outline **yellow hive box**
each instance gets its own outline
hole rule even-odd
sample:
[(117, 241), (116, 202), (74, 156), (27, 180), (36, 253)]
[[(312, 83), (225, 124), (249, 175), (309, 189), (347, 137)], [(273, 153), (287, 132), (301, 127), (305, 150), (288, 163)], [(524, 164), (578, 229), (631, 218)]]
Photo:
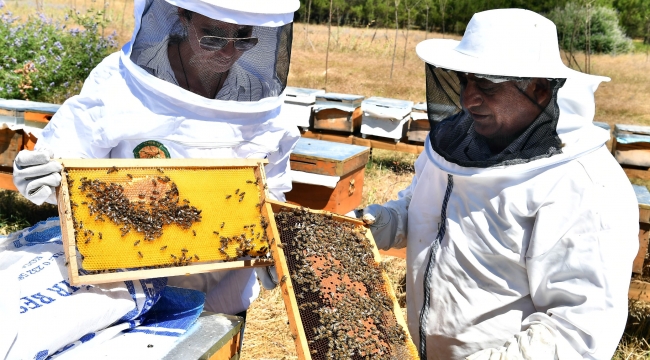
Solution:
[(269, 260), (237, 260), (245, 256), (262, 257), (268, 252), (267, 217), (264, 207), (267, 191), (262, 160), (232, 159), (183, 159), (103, 159), (81, 160), (61, 160), (64, 167), (62, 185), (58, 192), (63, 238), (73, 283), (88, 284), (149, 277), (166, 276), (254, 266), (269, 266)]

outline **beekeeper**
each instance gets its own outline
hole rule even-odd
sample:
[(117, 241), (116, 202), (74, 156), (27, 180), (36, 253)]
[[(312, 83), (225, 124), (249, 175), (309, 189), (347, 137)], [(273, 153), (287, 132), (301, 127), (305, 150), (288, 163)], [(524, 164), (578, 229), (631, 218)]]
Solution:
[[(214, 0), (135, 0), (135, 28), (131, 40), (120, 51), (109, 56), (96, 67), (85, 82), (80, 94), (67, 100), (45, 128), (33, 152), (23, 151), (16, 158), (14, 166), (14, 183), (22, 194), (35, 203), (56, 202), (54, 188), (60, 184), (60, 165), (50, 158), (250, 158), (269, 159), (265, 168), (270, 194), (274, 199), (284, 200), (284, 192), (291, 190), (289, 155), (299, 137), (298, 128), (277, 118), (283, 99), (281, 95), (286, 85), (290, 62), (293, 14), (299, 7), (299, 0), (250, 0), (236, 1)], [(205, 308), (218, 313), (236, 314), (246, 310), (259, 293), (259, 287), (253, 270), (238, 270), (171, 278), (168, 284), (201, 290), (207, 293)]]
[(594, 90), (606, 78), (579, 73), (564, 66), (560, 58), (555, 24), (534, 12), (516, 9), (501, 9), (474, 14), (461, 41), (434, 39), (421, 42), (415, 51), (426, 63), (427, 100), (430, 119), (445, 117), (439, 124), (433, 123), (424, 151), (415, 164), (415, 175), (410, 186), (399, 193), (399, 199), (364, 209), (364, 215), (380, 248), (407, 248), (407, 301), (409, 329), (423, 359), (611, 359), (626, 324), (628, 290), (632, 265), (638, 246), (638, 214), (636, 198), (628, 180), (605, 146), (610, 134), (592, 124), (595, 109)]

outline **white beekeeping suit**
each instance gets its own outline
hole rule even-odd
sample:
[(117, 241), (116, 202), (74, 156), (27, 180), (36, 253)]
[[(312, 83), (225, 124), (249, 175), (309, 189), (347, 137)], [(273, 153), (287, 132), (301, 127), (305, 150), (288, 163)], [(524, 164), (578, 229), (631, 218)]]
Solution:
[[(41, 161), (51, 154), (56, 158), (251, 158), (268, 159), (266, 170), (269, 192), (274, 199), (284, 200), (284, 193), (290, 190), (289, 155), (299, 137), (298, 128), (278, 118), (288, 75), (291, 50), (293, 13), (300, 7), (297, 0), (268, 1), (264, 0), (226, 1), (222, 0), (135, 0), (135, 28), (131, 40), (118, 52), (107, 57), (91, 72), (80, 93), (65, 102), (44, 130), (36, 145), (36, 151), (20, 153), (15, 163), (14, 181), (22, 194), (39, 204), (45, 201), (55, 202), (53, 190), (60, 180), (56, 163)], [(252, 269), (170, 278), (169, 284), (199, 289), (207, 293), (206, 308), (213, 311), (233, 314), (245, 310), (257, 296), (259, 288)]]
[[(595, 111), (594, 93), (600, 82), (610, 79), (583, 74), (564, 67), (560, 59), (554, 23), (528, 10), (506, 9), (475, 13), (462, 40), (426, 40), (417, 46), (417, 54), (426, 62), (427, 98), (430, 118), (439, 117), (441, 108), (457, 108), (438, 125), (432, 122), (432, 131), (415, 166), (416, 173), (410, 186), (400, 192), (398, 200), (365, 208), (364, 215), (380, 248), (407, 247), (407, 300), (409, 330), (423, 358), (484, 360), (515, 359), (610, 359), (622, 334), (627, 316), (627, 296), (633, 259), (638, 249), (638, 214), (636, 198), (625, 175), (605, 146), (609, 134), (592, 124)], [(488, 113), (475, 115), (464, 106), (465, 87), (469, 77), (489, 95), (497, 85), (525, 87), (536, 79), (548, 80), (553, 98), (526, 130), (500, 153), (491, 153), (477, 129), (475, 117), (484, 121)]]

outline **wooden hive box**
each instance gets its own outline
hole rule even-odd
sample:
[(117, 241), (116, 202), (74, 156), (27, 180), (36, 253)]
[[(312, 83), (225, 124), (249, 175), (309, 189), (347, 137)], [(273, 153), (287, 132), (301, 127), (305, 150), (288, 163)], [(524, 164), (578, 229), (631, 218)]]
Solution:
[(59, 109), (61, 105), (38, 102), (19, 100), (10, 100), (0, 99), (0, 122), (12, 123), (18, 125), (22, 125), (37, 128), (44, 128), (52, 117)]
[[(274, 232), (270, 245), (280, 282), (281, 291), (288, 315), (290, 328), (294, 338), (299, 359), (353, 358), (378, 357), (401, 359), (418, 359), (417, 349), (412, 341), (389, 280), (381, 265), (381, 259), (371, 234), (363, 226), (361, 221), (325, 212), (303, 209), (291, 205), (270, 201), (273, 213), (270, 227)], [(341, 234), (338, 239), (332, 232)]]
[[(624, 167), (632, 167), (632, 169), (647, 170), (650, 166), (650, 127), (643, 126), (615, 124), (614, 136), (612, 146), (612, 153), (618, 162)], [(645, 174), (636, 174), (642, 176)]]
[(71, 285), (94, 284), (118, 281), (181, 275), (273, 264), (269, 259), (240, 260), (241, 256), (264, 257), (268, 249), (268, 216), (264, 206), (267, 194), (263, 164), (266, 160), (244, 159), (66, 159), (61, 161), (64, 167), (61, 185), (57, 192), (63, 240)]
[(431, 128), (429, 123), (427, 111), (427, 107), (426, 103), (422, 102), (416, 104), (412, 107), (411, 118), (408, 123), (407, 137), (409, 141), (421, 143), (425, 142), (425, 140), (429, 133)]
[(300, 138), (290, 158), (291, 174), (296, 175), (295, 171), (340, 178), (334, 188), (306, 182), (298, 182), (294, 181), (292, 190), (285, 195), (288, 202), (316, 209), (325, 210), (340, 214), (344, 214), (358, 207), (361, 203), (365, 171), (365, 166), (369, 160), (370, 148), (362, 146), (344, 144), (312, 139)]
[(292, 87), (286, 87), (284, 92), (285, 96), (284, 104), (282, 106), (280, 115), (283, 119), (287, 119), (295, 123), (295, 125), (304, 130), (308, 130), (312, 122), (312, 114), (313, 106), (316, 100), (316, 95), (324, 94), (326, 91), (319, 89), (300, 88)]
[(358, 132), (361, 126), (362, 114), (360, 107), (363, 96), (357, 95), (334, 93), (316, 94), (316, 102), (314, 106), (314, 120), (313, 125), (314, 129), (335, 131), (349, 133), (354, 133)]
[(364, 138), (368, 135), (391, 139), (397, 142), (406, 134), (406, 123), (408, 122), (410, 113), (414, 102), (401, 100), (378, 97), (371, 97), (362, 101), (361, 107), (363, 115), (360, 132)]

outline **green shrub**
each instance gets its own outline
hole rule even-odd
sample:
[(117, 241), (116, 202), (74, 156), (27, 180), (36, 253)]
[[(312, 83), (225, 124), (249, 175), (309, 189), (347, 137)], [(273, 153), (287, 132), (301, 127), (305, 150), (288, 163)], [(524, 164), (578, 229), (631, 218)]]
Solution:
[[(594, 6), (591, 10), (591, 43), (590, 47), (592, 53), (604, 53), (613, 54), (630, 52), (633, 48), (632, 41), (626, 37), (622, 29), (619, 24), (617, 12), (611, 8), (600, 6)], [(548, 18), (556, 24), (558, 33), (558, 38), (562, 49), (570, 51), (585, 51), (586, 47), (586, 38), (585, 34), (587, 15), (587, 9), (573, 2), (567, 3), (563, 8), (556, 8), (548, 14)]]
[(22, 22), (8, 11), (0, 16), (0, 70), (0, 98), (15, 99), (25, 99), (37, 101), (49, 101), (53, 99), (65, 99), (77, 93), (80, 85), (94, 67), (106, 56), (118, 48), (113, 34), (105, 38), (100, 35), (101, 19), (102, 13), (90, 10), (85, 14), (70, 12), (62, 24), (41, 14), (35, 15)]

